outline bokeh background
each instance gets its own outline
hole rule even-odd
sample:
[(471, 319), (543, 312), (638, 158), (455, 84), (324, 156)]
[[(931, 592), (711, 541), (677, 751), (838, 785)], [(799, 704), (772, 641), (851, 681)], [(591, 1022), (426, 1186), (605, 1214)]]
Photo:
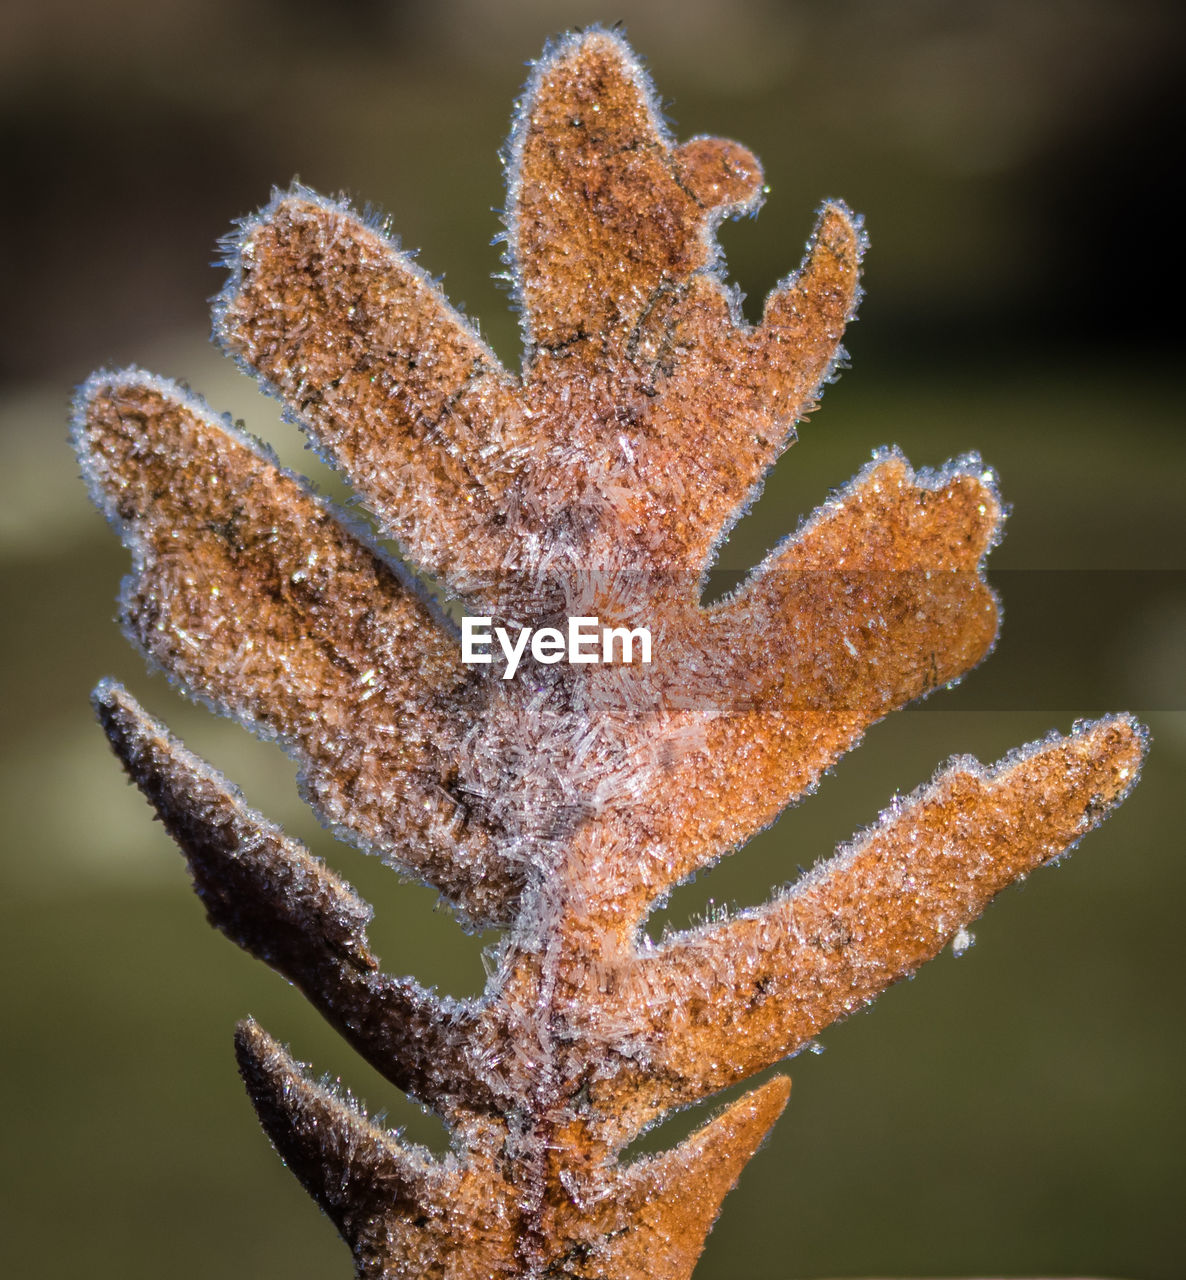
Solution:
[[(989, 758), (1082, 716), (1130, 707), (1156, 738), (1144, 780), (1128, 803), (1068, 861), (1002, 896), (960, 959), (946, 955), (794, 1062), (792, 1106), (727, 1203), (698, 1276), (1019, 1275), (1180, 1276), (1183, 1263), (1183, 765), (1186, 760), (1186, 560), (1179, 264), (1180, 18), (1173, 0), (930, 0), (779, 4), (771, 0), (663, 0), (636, 4), (229, 0), (7, 0), (0, 8), (3, 313), (0, 323), (0, 564), (3, 570), (2, 866), (0, 1272), (13, 1276), (325, 1278), (350, 1274), (347, 1253), (267, 1147), (232, 1068), (230, 1029), (247, 1012), (418, 1140), (441, 1148), (443, 1133), (364, 1066), (283, 983), (207, 928), (178, 858), (110, 757), (85, 700), (100, 675), (115, 673), (265, 811), (331, 859), (378, 907), (374, 937), (388, 967), (461, 994), (481, 988), (483, 939), (467, 939), (423, 891), (328, 839), (299, 804), (287, 760), (148, 678), (110, 619), (125, 555), (87, 502), (64, 438), (69, 392), (92, 368), (135, 362), (189, 382), (337, 493), (274, 409), (205, 342), (217, 237), (291, 178), (379, 205), (509, 362), (519, 359), (516, 324), (495, 282), (501, 146), (527, 61), (568, 25), (621, 20), (651, 68), (678, 132), (733, 135), (762, 156), (772, 192), (762, 216), (723, 229), (730, 270), (756, 309), (771, 284), (797, 262), (819, 200), (837, 194), (866, 215), (872, 243), (851, 363), (724, 552), (722, 568), (742, 571), (880, 444), (896, 442), (921, 466), (976, 447), (997, 469), (1014, 513), (991, 567), (1007, 613), (997, 654), (961, 686), (879, 725), (812, 797), (727, 865), (677, 894), (653, 928), (766, 896), (958, 751)], [(648, 1141), (668, 1144), (704, 1116), (680, 1115)]]

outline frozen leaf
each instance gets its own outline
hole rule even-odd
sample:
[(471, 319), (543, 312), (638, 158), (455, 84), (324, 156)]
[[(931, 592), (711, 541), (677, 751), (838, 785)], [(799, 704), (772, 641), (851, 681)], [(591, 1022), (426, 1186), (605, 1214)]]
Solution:
[[(216, 307), (216, 333), (347, 477), (409, 559), (518, 650), (467, 666), (456, 627), (337, 512), (184, 389), (135, 370), (94, 376), (80, 395), (74, 434), (92, 491), (134, 554), (122, 610), (131, 638), (191, 694), (287, 747), (315, 810), (342, 835), (438, 888), (466, 924), (503, 926), (483, 995), (460, 1002), (382, 972), (365, 936), (371, 910), (329, 869), (247, 807), (237, 792), (110, 683), (95, 702), (117, 753), (181, 847), (213, 924), (290, 979), (373, 1065), (444, 1118), (455, 1149), (441, 1161), (410, 1148), (330, 1087), (316, 1084), (253, 1022), (238, 1029), (239, 1066), (267, 1133), (351, 1247), (360, 1278), (687, 1280), (725, 1195), (787, 1101), (788, 1081), (767, 1080), (672, 1150), (631, 1162), (621, 1152), (641, 1127), (790, 1055), (952, 942), (1006, 885), (1067, 850), (1128, 793), (1146, 744), (1130, 718), (1112, 717), (1020, 750), (990, 769), (961, 759), (767, 905), (650, 944), (645, 918), (671, 887), (737, 847), (808, 791), (880, 716), (961, 677), (992, 648), (999, 612), (982, 570), (1004, 514), (992, 474), (972, 454), (925, 473), (888, 449), (832, 497), (729, 598), (705, 607), (700, 596), (713, 554), (839, 366), (865, 243), (860, 221), (836, 200), (823, 205), (800, 268), (772, 291), (758, 325), (745, 323), (714, 236), (721, 218), (757, 210), (764, 189), (757, 159), (732, 141), (670, 138), (641, 65), (618, 35), (596, 29), (558, 41), (532, 71), (508, 149), (507, 253), (526, 340), (522, 371), (509, 373), (434, 284), (374, 221), (300, 188), (277, 196), (227, 241), (231, 278)], [(581, 617), (619, 629), (612, 662), (570, 662), (535, 642)], [(627, 633), (646, 627), (653, 657), (625, 663)]]

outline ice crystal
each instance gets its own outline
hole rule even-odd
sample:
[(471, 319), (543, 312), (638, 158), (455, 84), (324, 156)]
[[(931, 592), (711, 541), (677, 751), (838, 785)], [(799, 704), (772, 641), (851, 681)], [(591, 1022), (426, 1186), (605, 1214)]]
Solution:
[(229, 241), (230, 281), (215, 310), (218, 339), (285, 404), (416, 566), (441, 581), (467, 611), (523, 627), (586, 616), (654, 631), (652, 665), (523, 665), (506, 681), (497, 665), (463, 665), (457, 629), (400, 568), (249, 437), (176, 385), (136, 370), (94, 375), (79, 395), (74, 432), (91, 490), (133, 551), (121, 609), (130, 637), (189, 693), (285, 745), (315, 811), (342, 836), (439, 889), (465, 924), (506, 930), (483, 996), (455, 1001), (383, 973), (366, 940), (370, 909), (338, 876), (258, 814), (116, 685), (100, 684), (95, 703), (114, 747), (182, 849), (213, 924), (294, 982), (368, 1062), (447, 1121), (455, 1149), (443, 1160), (409, 1147), (304, 1070), (254, 1022), (237, 1030), (240, 1071), (273, 1144), (347, 1239), (360, 1277), (688, 1277), (724, 1196), (786, 1103), (789, 1081), (775, 1076), (665, 1154), (624, 1162), (619, 1154), (646, 1125), (779, 1061), (954, 942), (1001, 888), (1068, 849), (1121, 799), (1137, 776), (1144, 731), (1123, 715), (1030, 745), (989, 768), (961, 758), (767, 905), (650, 942), (643, 923), (670, 888), (744, 842), (817, 781), (879, 716), (959, 677), (992, 646), (998, 610), (980, 570), (1003, 516), (991, 473), (972, 455), (919, 474), (894, 450), (881, 453), (720, 603), (701, 605), (704, 575), (718, 545), (834, 371), (857, 298), (862, 227), (841, 202), (824, 204), (802, 265), (768, 297), (760, 324), (747, 325), (721, 273), (714, 231), (723, 217), (758, 208), (763, 192), (759, 162), (738, 144), (705, 137), (674, 145), (638, 61), (618, 35), (598, 30), (561, 39), (533, 69), (509, 146), (508, 249), (526, 350), (516, 377), (376, 223), (300, 188), (277, 196)]

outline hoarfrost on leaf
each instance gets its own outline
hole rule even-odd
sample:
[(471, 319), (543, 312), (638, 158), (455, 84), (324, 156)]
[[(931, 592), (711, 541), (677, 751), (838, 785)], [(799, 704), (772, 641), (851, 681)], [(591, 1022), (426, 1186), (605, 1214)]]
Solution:
[(789, 1081), (776, 1076), (734, 1102), (673, 1150), (628, 1163), (618, 1157), (646, 1125), (784, 1059), (952, 943), (958, 954), (971, 941), (967, 926), (1002, 888), (1068, 849), (1134, 785), (1146, 736), (1127, 715), (1075, 726), (986, 767), (962, 757), (770, 902), (650, 941), (643, 926), (673, 887), (744, 843), (817, 782), (878, 718), (963, 676), (993, 645), (999, 610), (981, 570), (1004, 516), (993, 473), (973, 454), (917, 473), (897, 450), (883, 450), (720, 602), (700, 603), (714, 552), (843, 361), (842, 333), (858, 302), (863, 227), (840, 201), (823, 204), (801, 265), (771, 292), (758, 325), (744, 322), (714, 237), (722, 217), (755, 212), (765, 193), (759, 162), (740, 144), (702, 136), (677, 145), (662, 123), (646, 73), (619, 35), (596, 29), (557, 41), (533, 69), (507, 150), (506, 256), (526, 342), (522, 370), (510, 372), (379, 222), (299, 187), (278, 194), (226, 242), (230, 279), (216, 306), (216, 334), (229, 353), (278, 397), (420, 571), (438, 579), (466, 611), (504, 627), (554, 627), (576, 615), (654, 634), (650, 665), (550, 664), (523, 650), (514, 671), (462, 662), (459, 630), (400, 567), (257, 442), (178, 385), (135, 369), (95, 374), (79, 392), (73, 432), (88, 484), (133, 553), (120, 611), (130, 638), (189, 694), (286, 747), (311, 806), (339, 835), (439, 890), (468, 928), (501, 927), (481, 998), (451, 999), (384, 972), (366, 937), (371, 910), (343, 880), (269, 822), (114, 683), (100, 684), (94, 702), (113, 746), (182, 849), (212, 924), (290, 979), (369, 1062), (450, 1125), (456, 1150), (444, 1160), (407, 1145), (247, 1020), (235, 1038), (240, 1069), (267, 1135), (352, 1248), (358, 1277), (687, 1278), (725, 1195), (787, 1102)]

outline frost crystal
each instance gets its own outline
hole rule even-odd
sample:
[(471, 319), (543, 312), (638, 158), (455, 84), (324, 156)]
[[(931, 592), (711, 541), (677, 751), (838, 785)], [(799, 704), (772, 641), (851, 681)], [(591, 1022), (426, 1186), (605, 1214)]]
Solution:
[(955, 956), (961, 956), (969, 950), (975, 943), (975, 938), (971, 931), (962, 925), (956, 932), (952, 940), (952, 951)]
[(789, 1081), (775, 1076), (668, 1153), (624, 1164), (622, 1148), (667, 1110), (708, 1097), (791, 1054), (953, 942), (1002, 887), (1069, 848), (1122, 798), (1137, 776), (1144, 731), (1122, 715), (1031, 745), (989, 768), (961, 758), (767, 905), (649, 942), (643, 923), (671, 887), (740, 845), (804, 792), (883, 714), (958, 678), (992, 646), (998, 610), (980, 570), (1002, 518), (993, 476), (974, 455), (927, 474), (886, 450), (768, 557), (729, 599), (702, 607), (702, 581), (716, 548), (836, 368), (858, 295), (861, 225), (840, 202), (824, 204), (802, 265), (770, 294), (760, 324), (746, 325), (721, 275), (716, 224), (761, 203), (762, 169), (741, 145), (710, 138), (671, 141), (639, 63), (618, 35), (598, 30), (560, 40), (533, 70), (509, 145), (508, 251), (527, 347), (521, 374), (510, 374), (425, 274), (372, 222), (300, 188), (278, 196), (229, 241), (230, 281), (215, 310), (225, 348), (282, 400), (413, 562), (494, 626), (541, 629), (581, 616), (653, 634), (653, 662), (646, 664), (463, 663), (458, 629), (370, 542), (256, 443), (179, 386), (136, 370), (94, 375), (79, 394), (74, 435), (93, 494), (133, 551), (121, 609), (130, 636), (189, 693), (281, 744), (297, 759), (308, 802), (342, 836), (439, 889), (465, 924), (506, 930), (481, 998), (455, 1001), (383, 972), (366, 939), (370, 910), (344, 881), (259, 815), (116, 685), (100, 684), (95, 703), (113, 745), (183, 851), (214, 926), (292, 980), (369, 1062), (451, 1126), (455, 1152), (443, 1161), (411, 1148), (306, 1072), (254, 1022), (238, 1028), (239, 1066), (268, 1135), (350, 1244), (359, 1277), (688, 1277), (724, 1196), (786, 1103)]

